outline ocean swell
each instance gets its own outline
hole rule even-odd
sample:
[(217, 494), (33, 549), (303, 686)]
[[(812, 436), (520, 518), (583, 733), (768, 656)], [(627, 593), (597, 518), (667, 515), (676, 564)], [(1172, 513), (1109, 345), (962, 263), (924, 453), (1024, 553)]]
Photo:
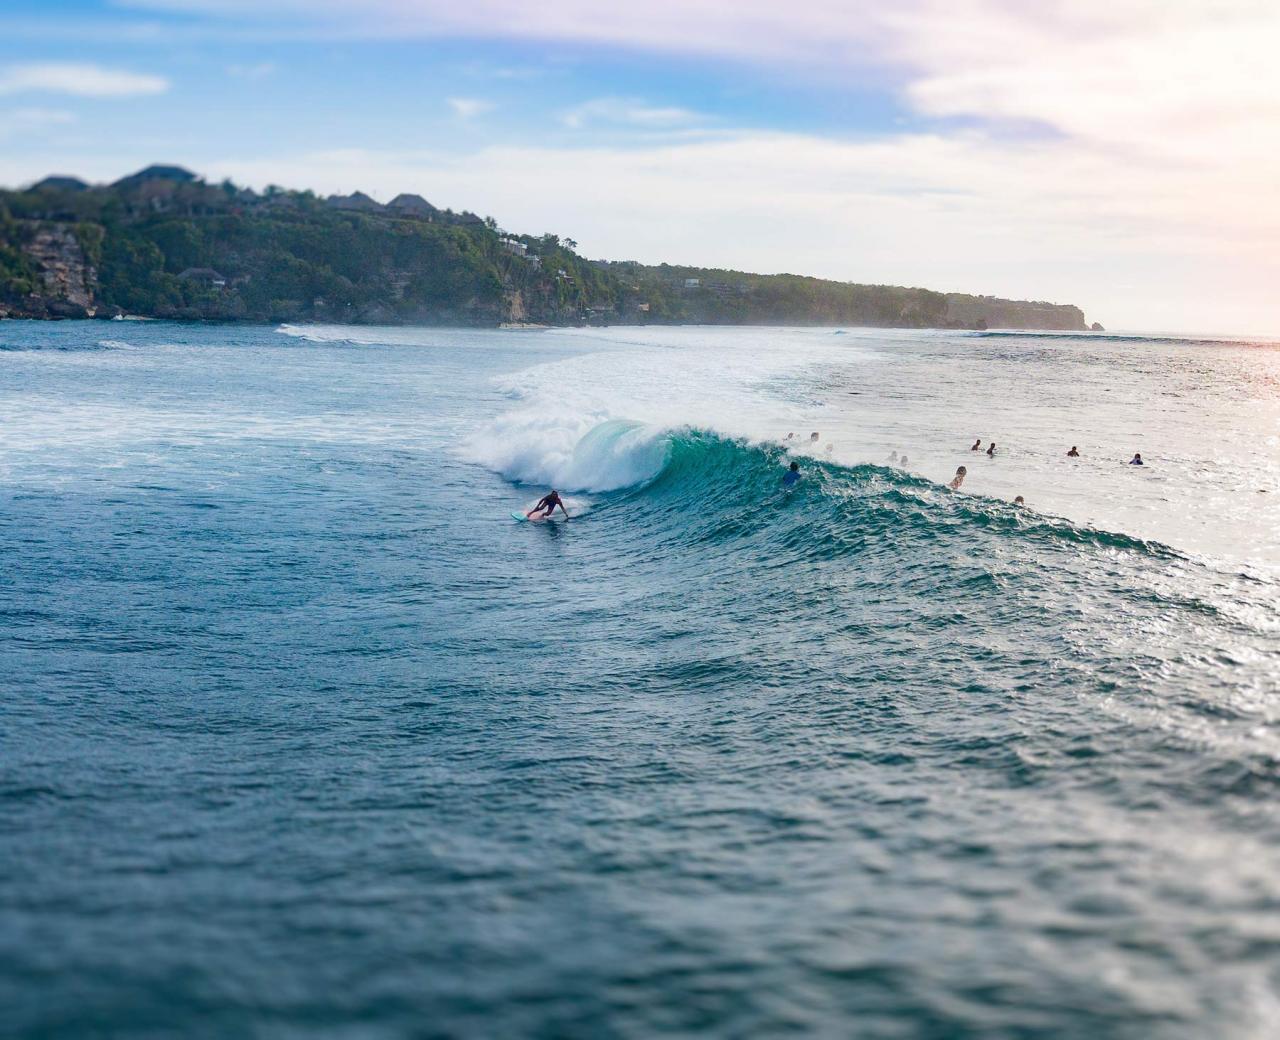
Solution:
[[(649, 530), (666, 518), (692, 540), (704, 540), (759, 526), (767, 516), (782, 524), (785, 538), (807, 552), (866, 537), (928, 542), (985, 530), (1019, 541), (1131, 551), (1155, 558), (1174, 559), (1181, 555), (1161, 543), (1082, 525), (978, 495), (954, 493), (929, 480), (892, 467), (867, 464), (849, 466), (791, 451), (776, 443), (759, 443), (689, 426), (667, 428), (618, 419), (557, 425), (525, 412), (507, 417), (468, 445), (471, 458), (514, 482), (598, 495), (602, 506), (642, 507), (637, 526)], [(793, 459), (800, 462), (803, 479), (791, 493), (784, 490), (780, 480)]]

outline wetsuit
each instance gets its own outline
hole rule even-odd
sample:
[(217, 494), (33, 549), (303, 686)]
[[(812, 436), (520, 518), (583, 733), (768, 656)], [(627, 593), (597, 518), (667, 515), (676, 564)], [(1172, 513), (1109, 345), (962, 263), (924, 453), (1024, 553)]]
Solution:
[(564, 509), (563, 504), (558, 493), (553, 492), (540, 500), (531, 512), (531, 514), (536, 514), (540, 513), (544, 516), (549, 516), (553, 514), (557, 505)]

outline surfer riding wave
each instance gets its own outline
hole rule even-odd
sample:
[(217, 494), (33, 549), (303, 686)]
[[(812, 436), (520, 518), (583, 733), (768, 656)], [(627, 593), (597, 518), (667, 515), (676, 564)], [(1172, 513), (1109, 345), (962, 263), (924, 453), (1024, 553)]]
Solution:
[(557, 491), (553, 489), (538, 502), (533, 508), (526, 512), (525, 517), (530, 520), (543, 519), (550, 519), (558, 505), (567, 520), (569, 515), (561, 498)]

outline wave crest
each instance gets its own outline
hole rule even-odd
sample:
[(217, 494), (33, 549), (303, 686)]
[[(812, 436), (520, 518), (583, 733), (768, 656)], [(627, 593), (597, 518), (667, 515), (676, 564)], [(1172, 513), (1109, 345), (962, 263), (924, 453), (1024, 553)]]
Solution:
[[(780, 444), (756, 443), (690, 427), (664, 428), (623, 420), (588, 423), (580, 437), (569, 427), (549, 425), (528, 413), (518, 420), (510, 416), (473, 445), (473, 459), (516, 482), (598, 494), (621, 492), (630, 505), (644, 505), (645, 524), (677, 517), (685, 538), (714, 540), (759, 527), (761, 509), (786, 506), (787, 522), (813, 553), (835, 552), (837, 543), (866, 536), (891, 540), (942, 537), (948, 531), (989, 529), (1019, 541), (1116, 549), (1167, 559), (1181, 556), (1160, 543), (1076, 524), (978, 495), (952, 493), (930, 480), (887, 466), (864, 464), (849, 466), (801, 454), (792, 456)], [(780, 480), (793, 457), (802, 463), (803, 480), (793, 495), (784, 493)]]
[(467, 454), (473, 460), (515, 482), (552, 486), (566, 491), (607, 492), (631, 487), (651, 481), (664, 469), (670, 456), (672, 432), (637, 422), (617, 420), (556, 423), (537, 413), (524, 413), (507, 417), (470, 441)]

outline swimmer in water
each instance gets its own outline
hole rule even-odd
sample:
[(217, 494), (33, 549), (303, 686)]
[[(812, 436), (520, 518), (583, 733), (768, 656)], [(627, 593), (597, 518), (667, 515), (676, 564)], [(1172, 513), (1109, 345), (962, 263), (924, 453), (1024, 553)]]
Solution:
[(1130, 465), (1143, 466), (1144, 464), (1140, 453), (1135, 453), (1135, 454), (1128, 464)]
[(899, 461), (898, 453), (894, 449), (889, 457), (887, 461), (891, 464)]
[(994, 457), (996, 450), (996, 445), (994, 441), (992, 441), (987, 449), (986, 454), (989, 457)]
[(1018, 507), (1025, 507), (1025, 503), (1024, 496), (1020, 495), (1015, 497), (1013, 504)]
[(526, 518), (532, 520), (550, 518), (558, 505), (567, 520), (569, 516), (562, 500), (557, 491), (553, 489), (550, 493), (545, 496), (530, 510), (525, 514)]
[(782, 479), (782, 485), (784, 489), (789, 489), (794, 487), (801, 478), (799, 463), (793, 461), (790, 465), (789, 469)]
[(970, 450), (973, 451), (981, 451), (981, 441), (978, 437), (973, 445)]
[(1080, 454), (1076, 446), (1073, 445), (1070, 450), (1067, 454), (1067, 457), (1079, 457)]
[(830, 455), (834, 449), (834, 443), (828, 442), (825, 447), (825, 452)]
[(899, 460), (900, 466), (905, 467), (908, 463), (908, 458), (904, 453)]
[(794, 432), (789, 432), (784, 440), (788, 441), (792, 441), (795, 435)]
[(957, 470), (955, 476), (948, 486), (952, 490), (958, 490), (963, 483), (967, 474), (967, 468), (961, 465)]

